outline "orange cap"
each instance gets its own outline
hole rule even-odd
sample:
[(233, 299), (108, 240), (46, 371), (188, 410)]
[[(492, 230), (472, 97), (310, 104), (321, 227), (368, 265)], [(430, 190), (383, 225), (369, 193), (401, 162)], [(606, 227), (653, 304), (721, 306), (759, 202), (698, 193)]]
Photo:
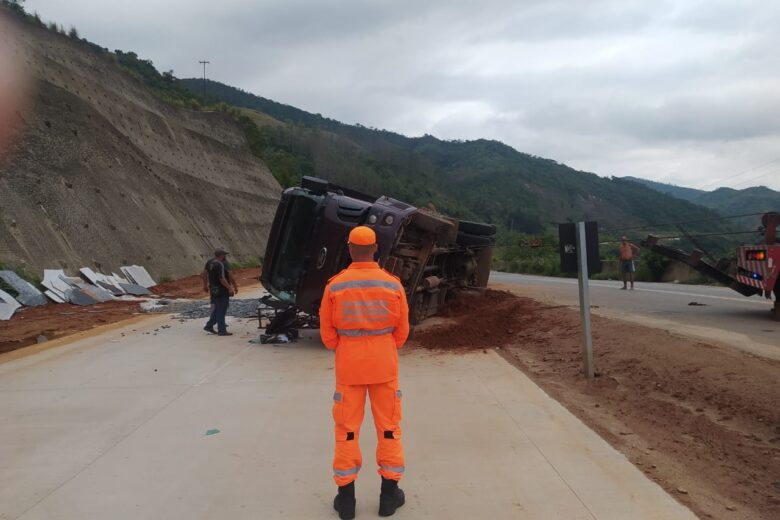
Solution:
[(373, 229), (366, 226), (357, 226), (350, 232), (348, 241), (350, 244), (363, 246), (374, 245), (376, 242), (376, 235)]

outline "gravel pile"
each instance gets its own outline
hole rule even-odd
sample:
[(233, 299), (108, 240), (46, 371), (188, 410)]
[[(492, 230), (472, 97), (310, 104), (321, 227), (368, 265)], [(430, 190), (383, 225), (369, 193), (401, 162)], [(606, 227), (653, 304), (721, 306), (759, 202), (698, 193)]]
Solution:
[[(142, 305), (144, 312), (174, 314), (176, 318), (187, 319), (201, 319), (209, 317), (210, 313), (210, 305), (208, 301), (198, 300), (166, 300), (164, 299), (151, 302), (157, 305)], [(227, 314), (229, 316), (244, 318), (256, 318), (258, 314), (259, 299), (256, 298), (252, 299), (231, 299)]]

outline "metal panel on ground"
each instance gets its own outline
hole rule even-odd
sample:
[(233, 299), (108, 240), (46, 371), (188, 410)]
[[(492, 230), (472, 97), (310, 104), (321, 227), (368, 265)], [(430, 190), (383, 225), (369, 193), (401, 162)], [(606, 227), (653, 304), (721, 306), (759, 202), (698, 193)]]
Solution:
[(96, 285), (90, 285), (84, 282), (80, 282), (75, 285), (81, 290), (81, 291), (93, 298), (101, 302), (110, 301), (114, 299), (114, 297), (111, 292), (103, 288)]
[(66, 296), (69, 302), (81, 306), (92, 305), (100, 302), (83, 291), (77, 287), (73, 287), (67, 291)]
[(120, 287), (128, 294), (136, 296), (142, 296), (151, 294), (149, 290), (141, 286), (136, 284), (126, 283), (120, 283)]
[(79, 270), (82, 277), (88, 281), (93, 285), (107, 291), (113, 295), (120, 295), (125, 293), (119, 286), (118, 283), (113, 280), (113, 278), (98, 272), (94, 271), (88, 267), (84, 267)]
[(47, 290), (43, 293), (50, 299), (56, 303), (65, 303), (65, 300), (61, 297), (52, 291), (51, 290)]
[(0, 320), (4, 321), (10, 319), (18, 308), (22, 305), (14, 299), (11, 295), (1, 290), (0, 291)]
[(112, 283), (108, 279), (105, 281), (99, 281), (96, 285), (109, 292), (115, 296), (119, 296), (125, 294), (125, 293), (119, 286)]
[(130, 281), (123, 277), (113, 272), (112, 271), (111, 279), (112, 277), (112, 282), (117, 284), (122, 283), (128, 284)]
[(34, 286), (20, 277), (13, 271), (4, 270), (0, 272), (0, 279), (4, 280), (11, 287), (19, 293), (16, 299), (22, 304), (28, 306), (38, 306), (45, 305), (47, 302), (43, 294)]
[(95, 272), (91, 269), (87, 267), (84, 267), (79, 269), (81, 276), (91, 283), (96, 285), (101, 279), (101, 275)]
[(66, 294), (72, 287), (68, 282), (61, 280), (65, 275), (63, 270), (59, 269), (44, 269), (44, 278), (41, 284), (65, 302), (69, 301)]
[(152, 278), (143, 266), (132, 265), (134, 266), (124, 266), (120, 268), (125, 275), (133, 282), (146, 288), (158, 285)]

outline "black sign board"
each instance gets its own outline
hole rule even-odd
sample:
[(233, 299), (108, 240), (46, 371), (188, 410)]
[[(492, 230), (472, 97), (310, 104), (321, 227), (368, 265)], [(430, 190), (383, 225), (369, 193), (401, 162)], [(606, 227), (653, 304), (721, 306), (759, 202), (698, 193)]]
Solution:
[[(561, 263), (561, 271), (564, 273), (578, 273), (578, 259), (576, 229), (576, 223), (566, 223), (564, 224), (559, 224), (559, 251)], [(587, 261), (589, 275), (600, 273), (602, 270), (602, 265), (599, 254), (598, 226), (596, 221), (585, 222)]]

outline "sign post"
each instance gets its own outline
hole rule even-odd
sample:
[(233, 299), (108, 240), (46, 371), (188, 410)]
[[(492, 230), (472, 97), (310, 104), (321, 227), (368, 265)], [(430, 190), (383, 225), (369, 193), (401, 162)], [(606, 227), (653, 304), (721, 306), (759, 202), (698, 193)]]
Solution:
[(578, 273), (579, 301), (583, 334), (582, 338), (583, 372), (589, 379), (594, 377), (592, 336), (588, 276), (602, 271), (598, 248), (598, 230), (596, 222), (579, 222), (575, 223), (559, 224), (559, 247), (561, 262), (561, 271), (565, 273)]
[(587, 378), (594, 378), (592, 337), (590, 307), (589, 288), (588, 276), (589, 274), (588, 265), (588, 258), (586, 242), (586, 231), (585, 222), (578, 222), (576, 228), (578, 267), (578, 275), (579, 297), (581, 319), (583, 330), (582, 345), (582, 349), (584, 365), (584, 373)]

